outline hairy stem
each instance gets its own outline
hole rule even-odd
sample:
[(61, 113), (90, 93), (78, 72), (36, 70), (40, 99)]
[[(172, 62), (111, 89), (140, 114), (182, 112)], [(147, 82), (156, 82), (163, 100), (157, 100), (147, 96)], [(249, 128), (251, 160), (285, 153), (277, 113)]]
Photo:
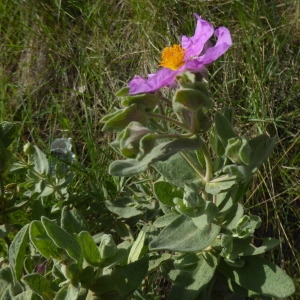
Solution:
[[(210, 181), (212, 177), (213, 169), (212, 162), (209, 151), (204, 141), (202, 139), (202, 149), (201, 147), (204, 156), (206, 167), (206, 171), (205, 175), (204, 180), (206, 183)], [(208, 196), (206, 191), (204, 190), (203, 189), (202, 194), (204, 199), (207, 200), (208, 200)], [(213, 201), (214, 204), (216, 202), (216, 198), (214, 196)]]
[(213, 171), (212, 161), (210, 155), (209, 150), (203, 140), (202, 142), (202, 149), (206, 165), (206, 168), (205, 181), (208, 182), (211, 180)]

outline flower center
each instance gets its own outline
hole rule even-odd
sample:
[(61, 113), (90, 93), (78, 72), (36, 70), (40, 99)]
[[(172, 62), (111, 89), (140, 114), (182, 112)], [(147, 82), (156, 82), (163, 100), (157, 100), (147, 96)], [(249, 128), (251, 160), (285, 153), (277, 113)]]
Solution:
[(181, 67), (184, 63), (185, 51), (180, 45), (176, 44), (171, 47), (167, 47), (163, 49), (162, 54), (162, 60), (159, 66), (161, 66), (165, 68), (170, 68), (168, 69), (176, 70)]

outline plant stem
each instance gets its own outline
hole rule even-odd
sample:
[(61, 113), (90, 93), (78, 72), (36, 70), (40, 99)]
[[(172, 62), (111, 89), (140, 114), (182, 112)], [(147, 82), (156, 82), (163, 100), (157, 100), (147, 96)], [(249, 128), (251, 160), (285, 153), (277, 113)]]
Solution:
[[(213, 171), (212, 161), (210, 155), (209, 151), (204, 141), (202, 139), (202, 145), (201, 149), (203, 153), (205, 161), (206, 169), (204, 180), (205, 183), (207, 183), (211, 180)], [(202, 192), (203, 199), (208, 200), (208, 195), (206, 191), (204, 189)], [(216, 199), (214, 196), (212, 200), (214, 204), (215, 202), (216, 204)]]
[(213, 171), (212, 161), (210, 155), (209, 151), (204, 141), (202, 139), (202, 150), (203, 152), (206, 165), (206, 171), (205, 178), (205, 182), (209, 182), (211, 179)]

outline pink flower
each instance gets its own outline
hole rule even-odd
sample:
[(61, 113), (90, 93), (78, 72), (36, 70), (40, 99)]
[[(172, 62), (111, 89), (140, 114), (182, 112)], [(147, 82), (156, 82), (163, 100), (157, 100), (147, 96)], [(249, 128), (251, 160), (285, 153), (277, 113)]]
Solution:
[[(224, 27), (220, 27), (214, 31), (212, 24), (202, 19), (196, 14), (194, 14), (197, 19), (197, 23), (195, 33), (193, 37), (182, 36), (181, 45), (174, 45), (171, 47), (164, 48), (162, 52), (162, 60), (160, 64), (162, 68), (155, 74), (149, 74), (147, 79), (137, 75), (129, 82), (130, 94), (135, 94), (153, 92), (163, 87), (173, 85), (176, 83), (176, 76), (184, 71), (201, 72), (205, 70), (205, 66), (213, 62), (220, 56), (224, 54), (232, 44), (231, 36), (229, 30)], [(214, 33), (217, 38), (217, 43), (212, 47), (209, 40)]]

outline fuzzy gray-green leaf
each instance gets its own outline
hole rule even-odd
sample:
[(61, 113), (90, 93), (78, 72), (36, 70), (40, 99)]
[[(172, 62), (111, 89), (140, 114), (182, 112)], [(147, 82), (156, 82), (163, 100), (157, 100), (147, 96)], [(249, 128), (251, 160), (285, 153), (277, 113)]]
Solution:
[(65, 249), (69, 256), (73, 258), (73, 259), (77, 261), (80, 259), (81, 255), (81, 248), (79, 244), (75, 238), (53, 222), (47, 218), (42, 216), (41, 220), (44, 227), (48, 235), (59, 248)]
[(23, 268), (23, 264), (25, 256), (26, 248), (28, 244), (28, 230), (29, 224), (26, 224), (16, 235), (11, 244), (9, 248), (9, 262), (12, 269), (14, 275), (17, 280), (20, 280), (22, 276)]
[(194, 221), (199, 218), (191, 218), (184, 215), (180, 215), (164, 229), (160, 233), (150, 244), (149, 247), (152, 250), (164, 250), (184, 252), (192, 252), (199, 251), (205, 248), (211, 244), (219, 233), (220, 227), (212, 223), (208, 223), (204, 219), (202, 223)]

